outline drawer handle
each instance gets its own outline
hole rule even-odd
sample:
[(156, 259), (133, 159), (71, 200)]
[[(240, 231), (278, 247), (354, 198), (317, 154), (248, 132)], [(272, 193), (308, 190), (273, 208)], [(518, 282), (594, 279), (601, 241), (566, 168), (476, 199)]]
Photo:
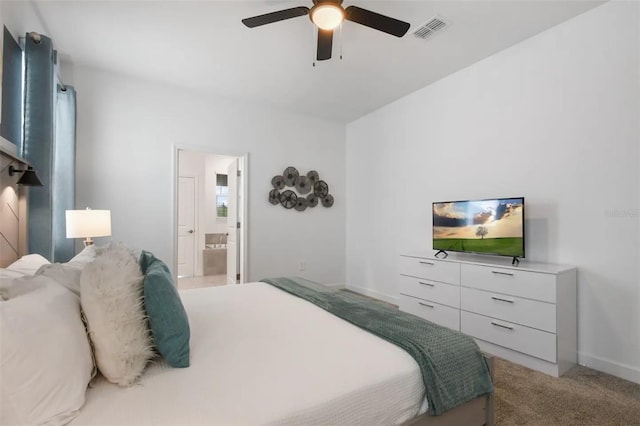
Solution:
[(419, 281), (418, 283), (422, 285), (431, 286), (429, 287), (434, 287), (435, 285), (435, 284), (427, 282), (423, 282)]
[(492, 270), (492, 273), (496, 274), (509, 276), (513, 276), (515, 274), (506, 272)]
[(418, 302), (420, 305), (431, 308), (434, 308), (434, 305), (429, 304), (422, 302)]
[(424, 261), (420, 260), (419, 263), (422, 264), (429, 265), (433, 266), (434, 264), (434, 262)]
[(513, 327), (497, 323), (492, 321), (491, 324), (498, 327), (504, 328), (509, 330), (513, 330)]
[(514, 304), (514, 300), (511, 300), (498, 297), (494, 296), (491, 296), (492, 299), (495, 300)]

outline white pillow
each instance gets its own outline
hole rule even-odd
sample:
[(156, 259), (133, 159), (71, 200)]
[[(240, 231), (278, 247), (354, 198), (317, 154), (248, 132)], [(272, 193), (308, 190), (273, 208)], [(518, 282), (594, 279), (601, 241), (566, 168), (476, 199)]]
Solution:
[(95, 245), (90, 245), (85, 247), (82, 251), (67, 262), (67, 265), (76, 267), (82, 270), (86, 265), (94, 260), (96, 256), (97, 251), (102, 250)]
[(25, 274), (16, 271), (12, 271), (8, 269), (4, 268), (0, 268), (0, 300), (6, 300), (7, 298), (3, 293), (7, 283), (16, 278), (26, 277)]
[(22, 257), (5, 268), (12, 271), (19, 272), (28, 275), (34, 275), (37, 270), (43, 265), (51, 263), (47, 259), (42, 256), (38, 254), (29, 254)]
[[(27, 293), (43, 286), (48, 281), (46, 280), (40, 279), (35, 276), (16, 272), (5, 269), (2, 269), (0, 273), (0, 298), (3, 300), (9, 300)], [(57, 285), (54, 282), (50, 284)]]
[(0, 359), (0, 424), (5, 425), (43, 424), (52, 425), (66, 424), (74, 418), (84, 403), (87, 386), (92, 377), (93, 365), (90, 346), (81, 318), (79, 297), (45, 277), (28, 277), (33, 285), (32, 290), (6, 301), (0, 302), (0, 333), (2, 340)]
[(40, 267), (35, 274), (36, 276), (41, 275), (51, 278), (63, 286), (74, 292), (78, 296), (80, 296), (80, 283), (81, 269), (69, 264), (54, 263), (52, 264), (47, 264)]
[(34, 275), (43, 275), (53, 279), (79, 296), (80, 294), (80, 277), (82, 269), (89, 263), (95, 259), (97, 250), (95, 245), (91, 245), (86, 247), (76, 256), (66, 263), (48, 263), (44, 264), (38, 268)]
[(81, 274), (81, 304), (88, 322), (89, 335), (93, 344), (96, 363), (102, 374), (111, 382), (123, 386), (129, 386), (141, 375), (147, 363), (154, 355), (150, 333), (143, 305), (143, 280), (138, 261), (126, 247), (119, 245), (113, 245), (107, 248), (97, 250), (97, 255), (94, 261), (86, 265)]

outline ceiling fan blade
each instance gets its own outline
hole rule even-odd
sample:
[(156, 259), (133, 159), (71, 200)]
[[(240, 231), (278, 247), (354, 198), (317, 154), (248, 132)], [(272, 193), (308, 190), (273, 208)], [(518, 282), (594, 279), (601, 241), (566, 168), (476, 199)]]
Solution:
[(252, 28), (288, 19), (306, 15), (308, 14), (310, 9), (307, 7), (302, 6), (283, 10), (248, 18), (242, 19), (242, 23), (247, 27)]
[(346, 19), (395, 36), (400, 37), (404, 36), (410, 27), (409, 23), (389, 17), (355, 6), (348, 6), (345, 11), (345, 17)]
[(333, 30), (325, 30), (318, 28), (317, 53), (317, 59), (318, 61), (331, 59), (332, 54)]

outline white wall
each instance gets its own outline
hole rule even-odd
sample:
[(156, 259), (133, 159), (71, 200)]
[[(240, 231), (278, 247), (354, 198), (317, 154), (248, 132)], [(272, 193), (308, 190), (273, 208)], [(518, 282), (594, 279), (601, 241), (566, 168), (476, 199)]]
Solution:
[(397, 255), (408, 250), (431, 251), (431, 202), (447, 200), (519, 196), (526, 196), (528, 259), (578, 266), (579, 360), (583, 364), (640, 382), (640, 325), (639, 222), (640, 58), (639, 10), (636, 2), (610, 2), (458, 72), (354, 122), (347, 126), (347, 283), (356, 289), (393, 300), (397, 295)]
[[(174, 144), (227, 155), (249, 154), (248, 180), (248, 244), (249, 280), (258, 280), (266, 276), (300, 275), (325, 283), (343, 282), (345, 274), (345, 196), (344, 126), (328, 121), (217, 99), (212, 96), (84, 67), (74, 67), (73, 82), (78, 94), (77, 155), (77, 204), (112, 210), (113, 239), (126, 242), (131, 246), (150, 250), (171, 265), (173, 256), (173, 238)], [(336, 200), (333, 209), (317, 208), (301, 213), (268, 204), (271, 177), (291, 164), (302, 170), (317, 169), (329, 181)], [(298, 271), (299, 260), (306, 260), (307, 271)]]

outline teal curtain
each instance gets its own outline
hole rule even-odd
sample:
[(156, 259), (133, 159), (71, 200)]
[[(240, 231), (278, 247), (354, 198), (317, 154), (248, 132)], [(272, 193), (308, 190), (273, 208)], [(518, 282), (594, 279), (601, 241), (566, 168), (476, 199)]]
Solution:
[(10, 32), (4, 26), (3, 31), (2, 74), (2, 113), (0, 123), (0, 135), (17, 146), (21, 143), (22, 136), (22, 50), (19, 45), (13, 38)]
[(24, 158), (33, 165), (43, 183), (43, 187), (30, 187), (29, 192), (29, 253), (39, 253), (53, 262), (64, 262), (72, 257), (74, 249), (73, 240), (67, 240), (65, 234), (65, 210), (75, 208), (75, 91), (70, 87), (63, 88), (57, 84), (56, 69), (56, 55), (51, 38), (27, 32), (24, 42), (25, 67), (24, 96), (24, 125), (21, 152)]
[(65, 210), (75, 208), (75, 161), (76, 139), (76, 93), (74, 87), (57, 85), (55, 111), (55, 133), (53, 154), (52, 215), (53, 262), (66, 262), (74, 256), (75, 247), (74, 240), (66, 238)]

